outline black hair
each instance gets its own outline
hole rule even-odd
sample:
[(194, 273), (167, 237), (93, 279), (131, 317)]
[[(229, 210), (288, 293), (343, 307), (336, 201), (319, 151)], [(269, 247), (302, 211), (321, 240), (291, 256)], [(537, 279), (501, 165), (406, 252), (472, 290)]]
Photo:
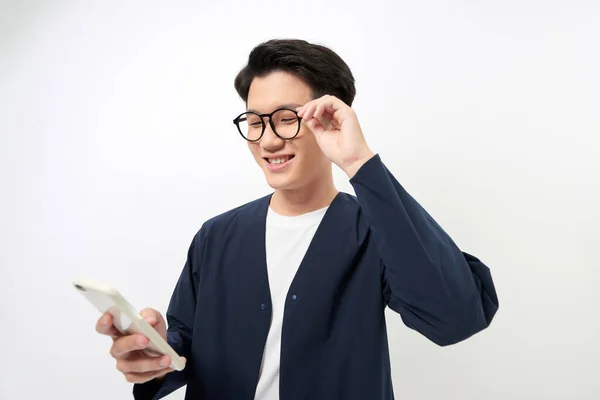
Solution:
[(281, 71), (290, 73), (301, 79), (312, 89), (314, 99), (326, 94), (337, 97), (348, 105), (352, 105), (356, 93), (354, 77), (348, 65), (332, 50), (324, 46), (297, 39), (274, 39), (261, 43), (250, 52), (247, 63), (235, 78), (234, 86), (240, 97), (247, 103), (250, 85), (255, 77), (263, 77), (273, 72)]

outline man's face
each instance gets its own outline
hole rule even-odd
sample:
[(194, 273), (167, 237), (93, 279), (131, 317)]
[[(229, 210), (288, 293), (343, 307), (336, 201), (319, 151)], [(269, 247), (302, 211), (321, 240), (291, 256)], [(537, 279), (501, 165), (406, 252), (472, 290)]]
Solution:
[[(273, 189), (284, 190), (292, 190), (304, 187), (312, 183), (319, 178), (325, 178), (327, 169), (331, 164), (321, 151), (312, 132), (302, 122), (298, 135), (292, 140), (283, 140), (274, 133), (266, 117), (265, 120), (265, 131), (261, 139), (257, 142), (248, 142), (249, 147), (256, 161), (263, 171), (268, 183)], [(249, 91), (247, 109), (260, 114), (270, 113), (283, 106), (294, 109), (312, 100), (312, 90), (305, 82), (286, 72), (274, 72), (264, 77), (257, 77), (252, 81)]]

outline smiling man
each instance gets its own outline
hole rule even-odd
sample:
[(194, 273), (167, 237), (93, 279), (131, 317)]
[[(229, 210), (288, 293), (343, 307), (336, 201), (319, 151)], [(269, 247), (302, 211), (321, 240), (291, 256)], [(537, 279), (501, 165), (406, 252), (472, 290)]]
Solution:
[[(119, 369), (134, 386), (134, 397), (140, 399), (158, 399), (187, 384), (186, 399), (286, 400), (299, 399), (387, 400), (394, 399), (384, 312), (386, 305), (399, 314), (406, 325), (439, 346), (453, 345), (488, 327), (499, 306), (490, 270), (477, 258), (460, 250), (447, 234), (394, 177), (368, 145), (352, 105), (355, 95), (354, 80), (348, 65), (329, 48), (297, 40), (273, 40), (256, 46), (234, 84), (247, 109), (232, 121), (254, 157), (274, 192), (206, 221), (194, 237), (164, 320), (160, 313), (150, 308), (140, 312), (188, 363), (182, 372), (168, 370), (170, 360), (143, 352), (149, 340), (141, 335), (119, 336), (107, 314), (98, 321), (97, 330), (113, 337), (111, 352)], [(337, 191), (331, 170), (334, 164), (345, 172), (357, 196)]]

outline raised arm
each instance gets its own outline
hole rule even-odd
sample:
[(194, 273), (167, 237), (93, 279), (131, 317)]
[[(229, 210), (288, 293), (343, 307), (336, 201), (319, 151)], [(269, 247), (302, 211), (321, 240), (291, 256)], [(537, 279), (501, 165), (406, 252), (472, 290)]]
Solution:
[(409, 195), (381, 161), (379, 155), (375, 155), (360, 167), (350, 181), (353, 186), (381, 256), (381, 272), (383, 276), (383, 294), (390, 308), (399, 313), (407, 326), (419, 332), (437, 344), (443, 346), (459, 342), (486, 328), (492, 320), (498, 308), (498, 300), (494, 284), (488, 267), (475, 257), (460, 250), (449, 236), (414, 198)]
[(324, 155), (347, 174), (372, 232), (382, 260), (380, 266), (383, 279), (383, 294), (389, 306), (401, 315), (405, 324), (421, 333), (439, 345), (449, 345), (462, 340), (487, 327), (498, 308), (498, 301), (489, 269), (476, 258), (461, 251), (452, 240), (433, 219), (405, 190), (368, 146), (354, 110), (338, 98), (326, 94), (298, 108), (298, 114), (313, 133)]

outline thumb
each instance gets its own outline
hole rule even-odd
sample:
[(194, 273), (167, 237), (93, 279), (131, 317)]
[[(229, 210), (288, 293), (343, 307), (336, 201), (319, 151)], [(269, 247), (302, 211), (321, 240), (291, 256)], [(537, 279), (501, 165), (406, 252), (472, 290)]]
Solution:
[(313, 133), (313, 134), (318, 135), (322, 134), (325, 130), (325, 129), (322, 123), (316, 118), (311, 118), (307, 120), (303, 120), (305, 124)]
[(140, 316), (146, 320), (151, 326), (154, 326), (162, 322), (162, 316), (155, 310), (151, 308), (146, 308), (140, 311)]

